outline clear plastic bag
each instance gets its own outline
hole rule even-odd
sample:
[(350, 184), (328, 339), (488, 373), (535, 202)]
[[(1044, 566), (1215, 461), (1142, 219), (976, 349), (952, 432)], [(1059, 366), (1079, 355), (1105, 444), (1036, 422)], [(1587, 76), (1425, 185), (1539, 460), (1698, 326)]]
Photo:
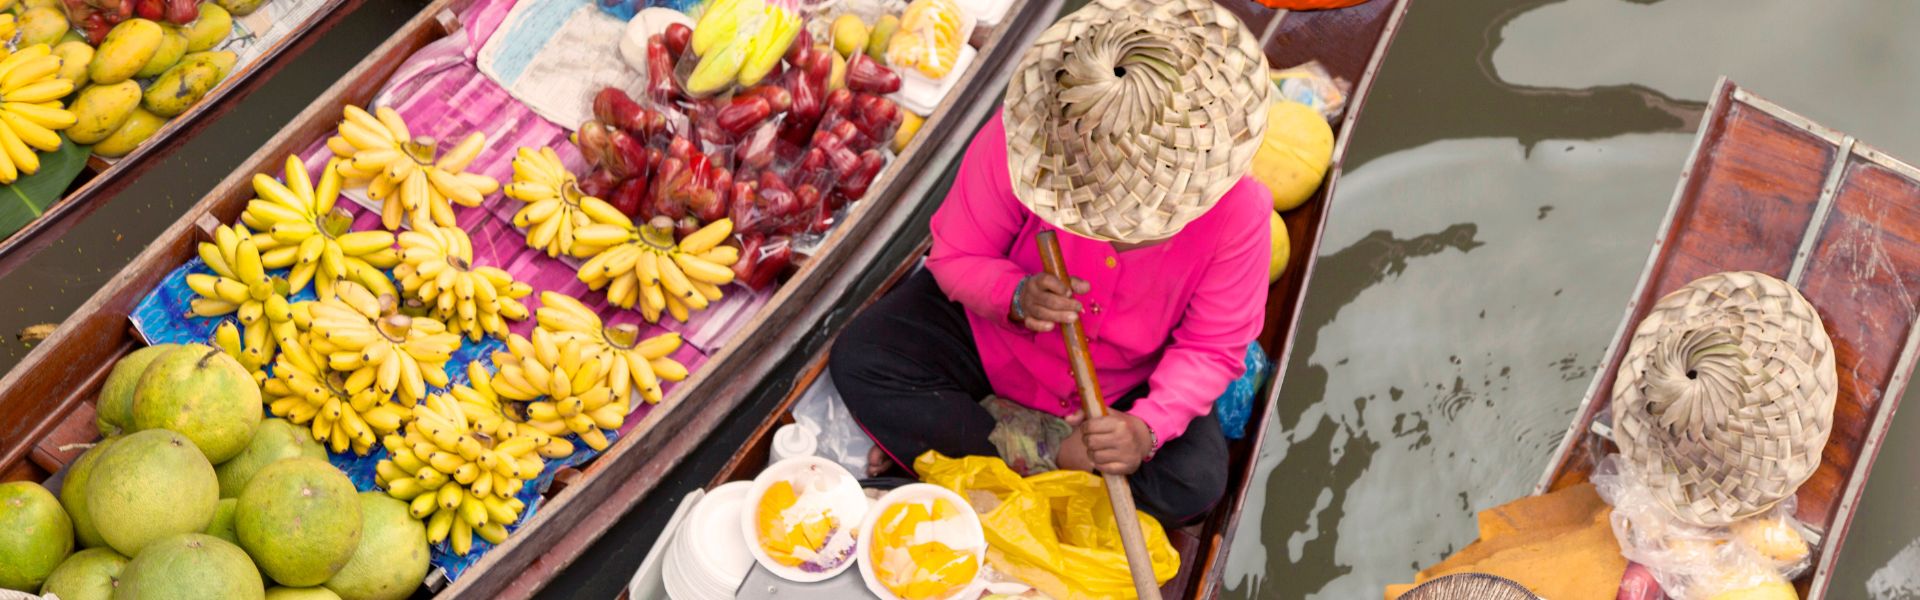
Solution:
[[(1746, 591), (1753, 598), (1794, 597), (1789, 582), (1809, 569), (1811, 561), (1803, 526), (1792, 516), (1796, 501), (1791, 497), (1768, 511), (1727, 527), (1701, 528), (1679, 521), (1617, 454), (1602, 459), (1591, 478), (1602, 498), (1613, 506), (1612, 525), (1624, 557), (1647, 568), (1670, 598), (1677, 600), (1710, 600), (1724, 593)], [(1788, 596), (1775, 596), (1783, 589)]]
[(944, 79), (958, 64), (962, 46), (967, 46), (974, 21), (952, 0), (913, 0), (901, 14), (899, 28), (889, 41), (885, 54), (887, 64), (903, 71), (912, 70), (931, 80), (938, 81)]
[(1317, 60), (1290, 68), (1271, 70), (1269, 76), (1278, 89), (1280, 99), (1290, 100), (1311, 106), (1329, 121), (1337, 120), (1344, 110), (1351, 83), (1330, 74)]
[(817, 433), (817, 441), (814, 454), (839, 464), (854, 473), (861, 474), (866, 472), (868, 452), (874, 445), (849, 414), (829, 375), (816, 379), (795, 404), (792, 411), (798, 424)]

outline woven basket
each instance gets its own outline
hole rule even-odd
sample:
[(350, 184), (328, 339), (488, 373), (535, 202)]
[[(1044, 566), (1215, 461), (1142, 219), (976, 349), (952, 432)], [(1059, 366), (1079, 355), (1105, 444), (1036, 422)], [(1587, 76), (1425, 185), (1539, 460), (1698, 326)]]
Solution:
[(1007, 90), (1004, 113), (1014, 191), (1022, 203), (1050, 224), (1084, 237), (1111, 242), (1142, 242), (1167, 238), (1203, 214), (1247, 172), (1266, 128), (1266, 109), (1274, 89), (1267, 77), (1268, 63), (1254, 35), (1228, 10), (1209, 0), (1095, 0), (1047, 29), (1025, 55)]
[(1614, 438), (1632, 475), (1643, 478), (1658, 499), (1681, 521), (1704, 527), (1721, 526), (1767, 510), (1790, 495), (1816, 470), (1830, 431), (1837, 387), (1832, 344), (1814, 307), (1787, 282), (1756, 272), (1726, 272), (1703, 277), (1662, 298), (1636, 328), (1613, 387)]
[(1542, 600), (1524, 586), (1514, 581), (1490, 574), (1474, 573), (1460, 573), (1433, 579), (1406, 592), (1397, 600)]

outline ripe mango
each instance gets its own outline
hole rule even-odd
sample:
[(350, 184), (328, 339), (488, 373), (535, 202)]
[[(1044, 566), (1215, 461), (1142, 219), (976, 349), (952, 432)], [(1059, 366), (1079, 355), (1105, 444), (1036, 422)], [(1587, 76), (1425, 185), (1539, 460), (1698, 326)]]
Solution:
[(193, 52), (186, 55), (181, 61), (180, 65), (195, 64), (208, 64), (216, 67), (222, 79), (232, 72), (233, 67), (237, 64), (237, 53), (230, 51), (206, 51), (202, 52)]
[(109, 32), (97, 49), (89, 67), (89, 75), (92, 81), (98, 84), (115, 84), (127, 80), (143, 69), (159, 50), (166, 37), (164, 29), (153, 21), (135, 18), (123, 21)]
[[(136, 81), (125, 80), (115, 84), (90, 86), (80, 92), (69, 108), (77, 122), (65, 132), (73, 142), (84, 145), (98, 144), (112, 135), (130, 120), (139, 108), (142, 100), (141, 89)], [(145, 359), (136, 365), (141, 370), (163, 351), (150, 347), (134, 352), (117, 364), (101, 396), (99, 426), (105, 436), (131, 427), (131, 401), (133, 385), (138, 381), (140, 370), (132, 371), (123, 388), (115, 388), (114, 380), (128, 363), (138, 357)]]
[(900, 21), (897, 16), (889, 14), (879, 17), (870, 32), (865, 50), (869, 57), (885, 66), (885, 54), (889, 43), (893, 35), (899, 30)]
[(859, 16), (851, 14), (842, 14), (832, 24), (831, 31), (834, 50), (842, 57), (850, 57), (854, 54), (865, 50), (869, 42), (870, 31)]
[(233, 20), (231, 14), (219, 5), (208, 2), (202, 2), (198, 5), (199, 15), (197, 19), (181, 28), (188, 40), (187, 52), (199, 52), (211, 49), (227, 38), (233, 28)]
[(62, 62), (58, 73), (58, 77), (72, 81), (76, 89), (84, 87), (89, 83), (88, 76), (88, 67), (94, 54), (94, 48), (83, 41), (63, 41), (52, 49), (52, 53), (60, 58)]
[(69, 21), (61, 9), (53, 6), (41, 6), (26, 10), (18, 19), (19, 47), (23, 48), (35, 44), (45, 44), (52, 45), (59, 42), (69, 30)]
[(26, 0), (19, 5), (24, 9), (30, 9), (40, 7), (52, 7), (57, 9), (61, 7), (61, 0)]
[(215, 4), (226, 10), (234, 16), (245, 16), (250, 14), (259, 8), (266, 0), (214, 0)]
[(154, 54), (140, 70), (133, 77), (140, 79), (145, 79), (159, 76), (178, 63), (187, 52), (188, 42), (186, 36), (175, 28), (163, 27), (162, 42)]
[(157, 132), (169, 120), (137, 107), (131, 117), (119, 128), (106, 138), (93, 145), (93, 152), (103, 157), (114, 158), (125, 156)]
[(142, 104), (148, 111), (163, 117), (174, 117), (184, 112), (206, 95), (211, 88), (220, 81), (220, 72), (215, 65), (197, 62), (193, 64), (183, 64), (169, 70), (151, 85), (145, 92)]

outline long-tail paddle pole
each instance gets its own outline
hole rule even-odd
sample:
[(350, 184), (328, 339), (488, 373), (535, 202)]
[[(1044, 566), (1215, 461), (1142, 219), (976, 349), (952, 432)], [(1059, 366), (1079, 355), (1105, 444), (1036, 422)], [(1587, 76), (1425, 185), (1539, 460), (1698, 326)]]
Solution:
[[(1160, 600), (1159, 588), (1156, 581), (1128, 481), (1124, 476), (1103, 473), (1102, 475), (1117, 523), (1132, 578), (1139, 598), (1147, 600)], [(1083, 328), (1079, 320), (1062, 324), (1061, 331), (1085, 412), (1088, 417), (1106, 416), (1107, 410), (1094, 370)], [(1039, 249), (1046, 272), (1064, 282), (1070, 282), (1055, 232), (1043, 231), (1038, 234)]]

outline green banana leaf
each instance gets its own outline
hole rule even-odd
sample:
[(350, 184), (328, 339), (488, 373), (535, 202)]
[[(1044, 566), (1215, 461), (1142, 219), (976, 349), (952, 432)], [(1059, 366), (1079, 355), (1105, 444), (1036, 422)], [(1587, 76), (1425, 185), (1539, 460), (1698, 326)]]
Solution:
[(84, 168), (90, 155), (90, 148), (72, 143), (62, 136), (62, 144), (56, 151), (39, 155), (41, 166), (35, 174), (23, 176), (10, 185), (0, 186), (0, 237), (10, 236), (41, 216), (49, 207), (60, 200)]

